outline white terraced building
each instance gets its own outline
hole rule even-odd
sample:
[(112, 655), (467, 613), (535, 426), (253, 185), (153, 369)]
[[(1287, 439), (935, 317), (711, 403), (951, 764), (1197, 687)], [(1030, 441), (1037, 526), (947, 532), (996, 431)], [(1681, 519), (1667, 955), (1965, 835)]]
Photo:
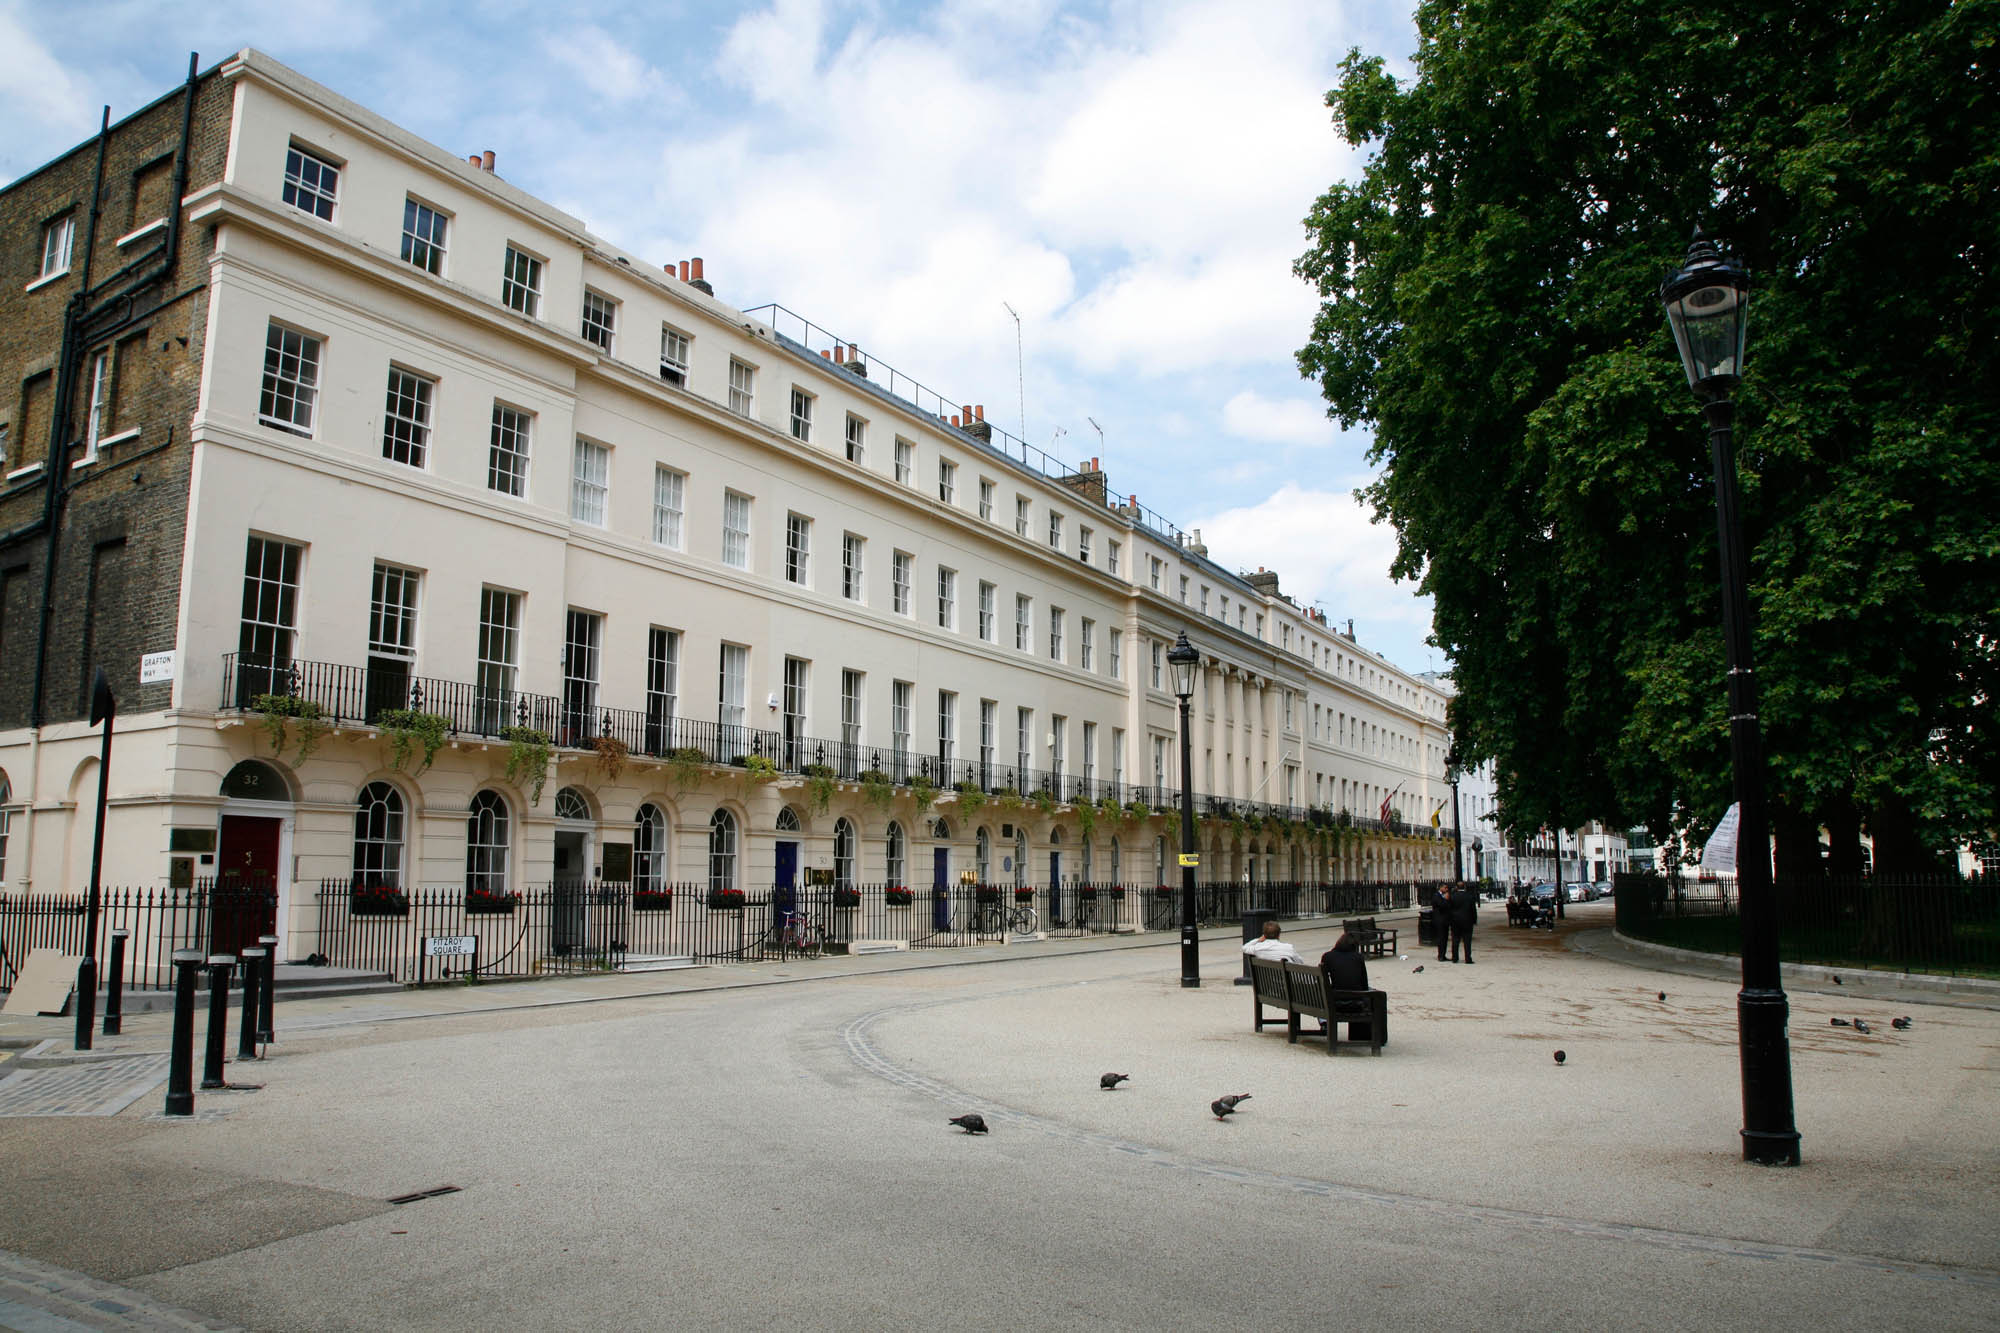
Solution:
[[(712, 296), (700, 264), (644, 262), (503, 180), (491, 159), (446, 153), (252, 50), (211, 71), (227, 90), (227, 149), (219, 179), (189, 181), (183, 217), (206, 242), (198, 392), (179, 434), (192, 451), (173, 639), (144, 645), (172, 681), (139, 686), (136, 660), (112, 671), (121, 703), (104, 882), (134, 885), (226, 875), (271, 886), (286, 956), (315, 951), (323, 885), (472, 886), (502, 895), (567, 879), (762, 889), (823, 867), (842, 885), (1177, 883), (1178, 715), (1164, 656), (1182, 630), (1202, 654), (1191, 743), (1204, 883), (1347, 884), (1449, 876), (1452, 852), (1444, 689), (1390, 663), (1279, 594), (1276, 574), (1233, 574), (1167, 521), (1110, 490), (1101, 469), (1063, 467), (853, 345), (777, 307), (742, 311)], [(0, 731), (0, 876), (11, 889), (73, 890), (86, 882), (98, 732), (80, 720)], [(424, 766), (424, 727), (443, 743)]]

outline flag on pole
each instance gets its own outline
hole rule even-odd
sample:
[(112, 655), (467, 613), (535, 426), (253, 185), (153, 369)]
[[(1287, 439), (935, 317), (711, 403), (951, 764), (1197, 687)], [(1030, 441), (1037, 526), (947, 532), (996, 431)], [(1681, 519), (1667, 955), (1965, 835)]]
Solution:
[(1439, 806), (1434, 810), (1430, 821), (1434, 831), (1441, 828), (1441, 817), (1442, 801)]

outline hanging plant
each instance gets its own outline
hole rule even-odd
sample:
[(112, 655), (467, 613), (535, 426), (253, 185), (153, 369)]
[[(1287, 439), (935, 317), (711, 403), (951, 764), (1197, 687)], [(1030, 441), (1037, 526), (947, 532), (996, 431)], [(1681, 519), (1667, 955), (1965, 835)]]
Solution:
[(960, 808), (968, 817), (980, 810), (987, 802), (987, 793), (977, 783), (970, 781), (962, 781), (955, 787)]
[(1143, 821), (1149, 818), (1153, 812), (1143, 799), (1133, 799), (1126, 808), (1132, 818)]
[(285, 746), (288, 722), (295, 722), (299, 728), (298, 747), (294, 763), (302, 764), (309, 758), (328, 729), (321, 706), (316, 702), (292, 695), (262, 694), (253, 699), (252, 708), (263, 715), (263, 726), (272, 743), (273, 756), (281, 754)]
[(707, 759), (706, 753), (698, 747), (684, 746), (670, 750), (665, 757), (670, 778), (678, 793), (686, 793), (701, 782)]
[(1075, 805), (1075, 816), (1083, 838), (1087, 842), (1092, 836), (1096, 827), (1097, 808), (1093, 802), (1084, 799)]
[(552, 739), (548, 733), (535, 728), (518, 726), (505, 729), (501, 735), (509, 744), (509, 753), (505, 771), (505, 780), (530, 790), (529, 805), (537, 804), (544, 789), (552, 752)]
[(743, 757), (741, 762), (749, 782), (758, 785), (763, 785), (777, 780), (781, 773), (774, 761), (761, 755), (752, 754)]
[(615, 781), (630, 755), (630, 747), (624, 740), (607, 734), (592, 738), (590, 745), (596, 756), (597, 765), (607, 781)]
[(815, 764), (805, 767), (807, 803), (809, 812), (813, 814), (823, 814), (827, 812), (836, 788), (835, 770), (830, 766), (822, 764)]
[(450, 730), (450, 719), (439, 714), (407, 709), (389, 709), (377, 714), (376, 723), (388, 738), (390, 749), (390, 768), (401, 772), (415, 749), (420, 745), (422, 749), (422, 760), (411, 776), (419, 776), (431, 767)]
[(935, 785), (927, 775), (919, 774), (912, 778), (910, 784), (917, 811), (921, 813), (929, 809), (935, 800), (936, 792)]
[(1052, 793), (1045, 787), (1036, 791), (1032, 799), (1037, 809), (1045, 816), (1052, 815), (1057, 807), (1057, 803)]
[(1115, 821), (1124, 821), (1128, 816), (1122, 803), (1114, 797), (1108, 795), (1101, 798), (1098, 804), (1099, 811), (1106, 818)]
[(995, 802), (999, 810), (1006, 812), (1018, 811), (1023, 805), (1022, 793), (1015, 787), (1010, 785), (1001, 789), (995, 796)]
[(894, 800), (893, 785), (887, 774), (877, 769), (867, 769), (860, 774), (861, 794), (866, 803), (879, 811), (886, 811)]

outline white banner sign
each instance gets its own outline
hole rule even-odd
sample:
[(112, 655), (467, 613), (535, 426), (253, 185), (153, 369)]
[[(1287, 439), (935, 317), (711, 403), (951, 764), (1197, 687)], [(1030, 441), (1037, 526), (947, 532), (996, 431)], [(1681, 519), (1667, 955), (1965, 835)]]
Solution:
[(139, 679), (141, 684), (169, 682), (175, 678), (176, 652), (170, 651), (143, 654), (140, 662)]
[(1739, 805), (1732, 802), (1702, 850), (1701, 863), (1704, 870), (1720, 874), (1732, 874), (1736, 872), (1740, 813)]

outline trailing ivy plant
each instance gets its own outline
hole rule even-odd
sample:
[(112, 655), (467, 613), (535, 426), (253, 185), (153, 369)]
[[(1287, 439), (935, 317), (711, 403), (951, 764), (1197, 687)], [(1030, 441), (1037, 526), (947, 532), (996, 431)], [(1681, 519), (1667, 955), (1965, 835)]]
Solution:
[(934, 802), (936, 794), (936, 786), (927, 775), (919, 774), (912, 778), (910, 784), (917, 811), (921, 813), (928, 810)]
[(835, 770), (830, 766), (822, 764), (813, 764), (805, 768), (808, 811), (813, 814), (825, 814), (830, 807), (831, 800), (836, 788)]
[(505, 775), (506, 780), (530, 791), (529, 805), (537, 804), (544, 789), (553, 749), (552, 739), (549, 734), (536, 728), (518, 726), (505, 729), (501, 736), (510, 743)]
[(591, 748), (595, 752), (597, 765), (608, 781), (615, 781), (619, 775), (630, 754), (630, 747), (623, 739), (606, 734), (591, 739)]
[(893, 784), (887, 774), (880, 770), (871, 768), (862, 772), (860, 778), (862, 797), (867, 804), (878, 811), (887, 811), (894, 799)]
[(291, 695), (263, 694), (255, 697), (252, 707), (263, 716), (263, 726), (272, 743), (273, 756), (281, 754), (285, 746), (288, 722), (296, 722), (299, 732), (295, 762), (302, 764), (316, 749), (319, 741), (328, 729), (321, 706), (316, 702)]
[(1121, 802), (1111, 795), (1101, 797), (1098, 804), (1100, 813), (1105, 817), (1113, 821), (1123, 821), (1128, 817), (1125, 808)]
[(1149, 818), (1152, 812), (1147, 803), (1141, 799), (1134, 799), (1126, 808), (1132, 818), (1143, 821)]
[(701, 783), (707, 759), (706, 753), (698, 747), (684, 746), (671, 749), (665, 757), (669, 775), (677, 793), (684, 793)]
[(440, 714), (408, 709), (389, 709), (377, 714), (376, 723), (387, 737), (390, 748), (390, 768), (401, 772), (415, 749), (421, 745), (422, 757), (420, 765), (413, 770), (412, 776), (421, 775), (432, 766), (436, 755), (445, 742), (450, 729), (450, 719)]
[(982, 808), (987, 802), (987, 793), (977, 783), (970, 781), (961, 781), (956, 787), (960, 809), (969, 817)]
[(752, 754), (743, 757), (742, 765), (750, 782), (757, 785), (763, 785), (775, 781), (780, 775), (780, 771), (774, 761), (761, 755)]
[(1097, 820), (1097, 808), (1094, 802), (1087, 800), (1078, 800), (1074, 808), (1076, 818), (1083, 840), (1087, 841), (1093, 836)]
[(1037, 790), (1032, 798), (1035, 806), (1044, 816), (1052, 815), (1057, 807), (1057, 801), (1050, 791), (1045, 787)]
[(995, 796), (995, 802), (1000, 811), (1011, 812), (1019, 810), (1023, 804), (1023, 798), (1021, 793), (1016, 787), (1009, 785), (1001, 789)]

